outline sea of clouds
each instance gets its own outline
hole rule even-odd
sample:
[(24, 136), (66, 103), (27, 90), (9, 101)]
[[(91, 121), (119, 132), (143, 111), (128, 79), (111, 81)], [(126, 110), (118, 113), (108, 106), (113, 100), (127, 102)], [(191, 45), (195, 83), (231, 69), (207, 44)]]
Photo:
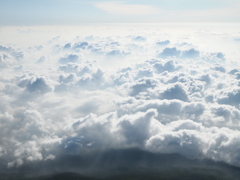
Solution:
[(177, 153), (191, 159), (200, 159), (205, 158), (223, 162), (240, 167), (240, 70), (239, 66), (240, 54), (240, 36), (239, 25), (234, 24), (216, 25), (166, 25), (118, 25), (70, 27), (1, 27), (0, 50), (0, 157), (1, 167), (13, 168), (21, 166), (29, 162), (53, 161), (57, 157), (64, 155), (80, 155), (85, 153), (115, 149), (137, 148), (154, 153)]

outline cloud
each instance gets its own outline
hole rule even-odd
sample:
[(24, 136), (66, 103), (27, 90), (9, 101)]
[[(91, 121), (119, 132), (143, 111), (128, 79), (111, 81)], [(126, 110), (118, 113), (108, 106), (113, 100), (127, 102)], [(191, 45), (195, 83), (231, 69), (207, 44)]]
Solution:
[(155, 44), (159, 45), (167, 45), (171, 42), (168, 40), (164, 40), (166, 41), (160, 41)]
[(138, 37), (135, 37), (131, 40), (133, 41), (137, 41), (142, 42), (146, 41), (146, 38), (141, 36), (136, 36)]
[(71, 43), (68, 43), (64, 45), (63, 49), (70, 49), (71, 47)]
[(199, 57), (200, 53), (200, 52), (192, 48), (193, 49), (186, 50), (182, 52), (182, 57), (187, 58), (195, 58)]
[(54, 87), (54, 83), (46, 76), (42, 77), (38, 77), (31, 73), (27, 74), (26, 74), (22, 76), (21, 76), (18, 84), (19, 86), (24, 88), (31, 93), (44, 93), (42, 94), (53, 91)]
[(108, 56), (112, 57), (115, 56), (119, 56), (117, 57), (125, 56), (131, 53), (127, 53), (123, 51), (122, 53), (120, 50), (113, 50), (109, 52), (105, 55)]
[[(200, 52), (197, 50), (196, 50), (193, 48), (186, 50), (179, 50), (175, 47), (172, 48), (166, 47), (162, 52), (157, 55), (158, 57), (163, 58), (173, 57), (184, 58), (189, 58), (196, 59), (200, 56)], [(218, 59), (219, 58), (221, 58), (224, 56), (221, 54), (217, 54)]]
[(133, 15), (148, 15), (157, 14), (159, 13), (159, 9), (155, 7), (150, 5), (132, 4), (127, 4), (126, 2), (120, 1), (104, 1), (100, 2), (94, 3), (94, 6), (106, 12), (111, 14), (124, 15), (132, 16)]
[[(78, 42), (80, 43), (75, 43), (73, 47), (74, 49), (81, 48), (83, 49), (87, 47), (89, 44), (88, 42)], [(66, 45), (65, 44), (65, 46), (66, 46)]]
[(24, 53), (21, 51), (15, 50), (15, 49), (11, 47), (5, 46), (0, 45), (0, 68), (4, 68), (14, 65), (19, 65), (19, 63), (24, 57)]
[[(137, 162), (146, 163), (149, 168), (156, 166), (152, 156), (173, 156), (181, 157), (189, 163), (193, 161), (198, 163), (208, 161), (225, 163), (236, 168), (240, 167), (239, 137), (240, 133), (239, 71), (236, 59), (232, 58), (225, 43), (235, 35), (224, 33), (216, 37), (222, 39), (223, 49), (216, 45), (218, 41), (211, 41), (214, 48), (202, 48), (200, 44), (205, 44), (207, 37), (199, 42), (194, 38), (185, 39), (189, 32), (197, 32), (189, 29), (180, 35), (174, 31), (163, 30), (159, 31), (151, 26), (147, 28), (131, 27), (123, 34), (111, 35), (121, 26), (97, 27), (107, 34), (98, 36), (95, 25), (90, 33), (72, 39), (59, 37), (57, 41), (38, 43), (44, 48), (40, 50), (33, 48), (25, 48), (20, 44), (15, 49), (2, 44), (0, 59), (2, 64), (0, 74), (0, 167), (8, 173), (15, 172), (24, 172), (54, 173), (57, 168), (59, 172), (76, 171), (84, 173), (104, 171), (113, 172), (107, 168), (126, 164), (131, 161), (133, 167), (139, 167)], [(123, 163), (116, 153), (132, 151)], [(136, 152), (141, 152), (139, 156), (146, 155), (138, 161), (132, 160)], [(25, 55), (20, 59), (16, 58), (13, 52), (21, 52)], [(172, 164), (171, 158), (164, 161), (163, 166), (167, 163)], [(86, 42), (87, 37), (93, 34), (94, 38)], [(169, 39), (168, 41), (155, 41), (164, 38)], [(77, 31), (77, 36), (81, 32), (86, 31)], [(116, 161), (110, 160), (116, 157)], [(132, 40), (137, 37), (137, 41)], [(98, 163), (102, 165), (102, 170)], [(171, 47), (168, 46), (171, 41)]]
[(158, 63), (157, 60), (154, 64), (154, 68), (156, 68), (157, 72), (161, 73), (165, 71), (171, 72), (176, 71), (182, 67), (177, 65), (176, 64), (174, 61), (170, 60), (168, 61), (163, 64), (163, 63), (159, 61)]
[(21, 52), (17, 51), (11, 47), (8, 47), (0, 45), (0, 52), (3, 52), (8, 53), (13, 56), (17, 59), (19, 59), (23, 58), (24, 55), (23, 52), (19, 51)]
[(164, 58), (166, 58), (170, 56), (176, 56), (176, 57), (180, 56), (180, 51), (178, 50), (174, 47), (172, 48), (166, 48), (157, 56)]
[(217, 103), (223, 104), (227, 104), (235, 106), (239, 106), (240, 102), (240, 90), (239, 88), (235, 88), (237, 89), (234, 89), (229, 92), (221, 92), (221, 95), (219, 96), (217, 101), (219, 102)]
[(142, 78), (144, 79), (140, 79), (134, 83), (131, 87), (132, 90), (130, 94), (131, 95), (135, 96), (136, 95), (141, 92), (147, 91), (150, 88), (154, 88), (156, 86), (157, 82), (153, 79), (147, 78)]
[(184, 87), (179, 83), (178, 85), (178, 83), (176, 84), (171, 86), (167, 88), (167, 89), (160, 93), (160, 98), (163, 99), (178, 99), (184, 101), (188, 101), (188, 96), (185, 90), (184, 91)]
[(73, 62), (78, 62), (80, 60), (80, 56), (76, 54), (66, 54), (65, 56), (59, 59), (59, 63), (62, 64), (66, 64), (70, 62), (75, 63)]
[(46, 61), (47, 58), (44, 56), (43, 56), (39, 58), (36, 63), (44, 63), (42, 62)]

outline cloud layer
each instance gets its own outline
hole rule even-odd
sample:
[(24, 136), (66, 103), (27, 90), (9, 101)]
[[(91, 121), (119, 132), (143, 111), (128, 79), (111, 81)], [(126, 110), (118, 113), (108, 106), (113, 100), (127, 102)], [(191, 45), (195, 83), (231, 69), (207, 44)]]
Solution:
[[(116, 149), (138, 148), (152, 153), (180, 154), (190, 159), (200, 159), (204, 158), (223, 162), (240, 167), (240, 108), (239, 69), (234, 66), (235, 60), (229, 53), (234, 47), (229, 50), (208, 51), (201, 48), (201, 42), (194, 44), (187, 42), (182, 34), (177, 37), (175, 31), (171, 32), (168, 39), (165, 31), (156, 35), (157, 29), (138, 34), (130, 28), (128, 34), (119, 36), (89, 36), (77, 37), (73, 39), (53, 38), (42, 44), (25, 48), (2, 44), (0, 48), (0, 101), (0, 151), (1, 167), (16, 168), (30, 162), (39, 162), (52, 161), (64, 155), (82, 155), (86, 153)], [(235, 43), (236, 35), (232, 38), (230, 34), (223, 34), (218, 38)]]

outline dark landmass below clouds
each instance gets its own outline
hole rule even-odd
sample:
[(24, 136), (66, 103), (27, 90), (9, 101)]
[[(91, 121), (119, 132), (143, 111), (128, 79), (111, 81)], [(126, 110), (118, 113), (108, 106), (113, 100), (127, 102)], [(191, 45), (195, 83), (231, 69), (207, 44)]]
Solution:
[(118, 179), (116, 180), (149, 179), (155, 180), (159, 179), (168, 180), (178, 180), (182, 179), (187, 180), (237, 180), (240, 174), (240, 168), (234, 167), (221, 162), (216, 162), (206, 159), (199, 160), (186, 158), (178, 154), (156, 154), (134, 148), (124, 149), (114, 150), (114, 149), (102, 152), (92, 152), (84, 156), (78, 155), (69, 155), (58, 157), (52, 161), (30, 163), (26, 164), (21, 167), (5, 171), (0, 173), (1, 177), (0, 179), (15, 180), (65, 180), (69, 179), (74, 180), (105, 180)]

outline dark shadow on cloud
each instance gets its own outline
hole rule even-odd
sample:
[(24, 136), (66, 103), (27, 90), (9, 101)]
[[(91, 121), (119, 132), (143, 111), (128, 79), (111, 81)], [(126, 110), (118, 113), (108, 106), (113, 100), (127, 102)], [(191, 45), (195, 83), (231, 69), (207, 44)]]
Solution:
[(104, 53), (102, 48), (100, 47), (96, 47), (91, 45), (87, 47), (89, 48), (87, 49), (90, 49), (92, 53), (96, 54), (97, 55), (103, 55)]
[(164, 46), (170, 44), (170, 41), (168, 40), (164, 40), (166, 41), (160, 41), (156, 43), (157, 45)]
[(240, 73), (238, 72), (239, 73), (235, 73), (235, 78), (239, 80), (240, 78)]
[[(164, 99), (166, 100), (153, 100), (151, 101), (136, 107), (133, 107), (134, 111), (135, 112), (142, 111), (140, 112), (145, 112), (149, 109), (156, 109), (158, 113), (156, 119), (162, 123), (163, 124), (167, 124), (174, 121), (179, 121), (179, 119), (190, 119), (195, 121), (195, 122), (199, 121), (201, 117), (204, 113), (207, 108), (203, 103), (197, 102), (199, 103), (193, 102), (191, 102), (187, 103), (178, 99), (168, 100)], [(119, 110), (118, 112), (119, 116), (123, 112)]]
[(73, 49), (80, 49), (78, 48), (82, 49), (86, 49), (89, 45), (89, 43), (87, 42), (77, 42), (79, 43), (75, 43), (73, 47)]
[(91, 72), (91, 70), (89, 66), (85, 65), (86, 66), (80, 66), (82, 65), (75, 63), (70, 63), (72, 62), (65, 64), (60, 64), (59, 66), (59, 70), (60, 70), (66, 73), (75, 73), (79, 75), (83, 75), (83, 74)]
[(69, 50), (71, 47), (71, 43), (68, 43), (64, 45), (63, 49), (65, 50)]
[(147, 39), (145, 37), (141, 36), (137, 36), (133, 38), (132, 37), (132, 41), (141, 42), (145, 42)]
[(211, 85), (212, 81), (212, 77), (208, 74), (206, 74), (201, 76), (200, 75), (199, 80), (205, 82), (206, 83), (205, 86), (207, 88)]
[(40, 57), (36, 62), (37, 63), (40, 63), (38, 64), (45, 62), (47, 58), (44, 56)]
[(122, 132), (121, 132), (126, 138), (126, 144), (129, 146), (133, 145), (144, 146), (145, 141), (148, 139), (150, 132), (149, 128), (151, 120), (157, 114), (155, 110), (148, 110), (144, 116), (138, 119), (133, 123), (128, 120), (124, 120), (119, 123), (120, 128), (121, 126)]
[(223, 67), (219, 65), (218, 65), (214, 67), (214, 70), (224, 73), (226, 72), (226, 69)]
[(183, 83), (189, 80), (184, 79), (186, 78), (186, 75), (183, 73), (175, 73), (177, 74), (172, 77), (170, 77), (170, 78), (167, 82), (166, 80), (166, 84), (173, 83), (182, 82)]
[(120, 46), (120, 43), (118, 42), (111, 42), (110, 45), (119, 46)]
[(228, 74), (233, 75), (238, 72), (240, 71), (237, 69), (233, 69), (229, 71)]
[(41, 46), (35, 46), (35, 48), (39, 51), (45, 48), (43, 47), (45, 46), (39, 45)]
[(204, 97), (205, 101), (209, 103), (213, 103), (214, 101), (214, 96), (212, 95), (207, 95), (205, 98)]
[(153, 79), (149, 78), (143, 78), (138, 80), (137, 79), (136, 83), (131, 86), (130, 96), (131, 95), (132, 96), (134, 96), (140, 93), (141, 92), (146, 92), (149, 88), (153, 88), (157, 86), (157, 81)]
[(7, 68), (9, 63), (9, 60), (11, 60), (11, 57), (9, 55), (5, 54), (1, 54), (0, 57), (0, 68)]
[(80, 60), (80, 56), (76, 54), (68, 54), (64, 56), (65, 57), (60, 58), (58, 62), (61, 64), (65, 64), (70, 63), (68, 62), (74, 63), (78, 62)]
[(174, 57), (179, 57), (181, 53), (181, 52), (179, 49), (178, 51), (176, 47), (170, 48), (168, 47), (166, 48), (159, 54), (158, 55), (159, 58), (163, 58)]
[(117, 57), (123, 57), (130, 54), (130, 52), (126, 52), (119, 50), (114, 50), (107, 52), (106, 55), (108, 58)]
[(80, 77), (77, 83), (77, 85), (81, 88), (83, 88), (89, 90), (93, 90), (105, 88), (107, 86), (108, 86), (105, 81), (105, 74), (101, 69), (97, 69), (97, 71), (92, 73), (91, 75), (84, 76)]
[(225, 60), (225, 56), (222, 52), (218, 52), (217, 54), (216, 52), (216, 57), (220, 59)]
[(182, 50), (182, 54), (181, 57), (184, 58), (192, 58), (192, 59), (196, 58), (200, 56), (200, 52), (199, 51), (192, 48), (192, 49), (187, 50), (183, 51)]
[(20, 60), (24, 57), (24, 53), (21, 51), (17, 51), (11, 47), (7, 47), (0, 45), (0, 52), (4, 52), (7, 53), (16, 58), (16, 60)]
[(77, 77), (75, 73), (72, 73), (67, 76), (60, 75), (59, 78), (59, 82), (62, 83), (67, 83), (74, 82), (77, 78)]
[(36, 80), (32, 82), (29, 82), (27, 85), (27, 90), (30, 92), (44, 93), (51, 92), (53, 89), (49, 83), (48, 85), (48, 81), (47, 83), (46, 78), (42, 77), (38, 78), (36, 78)]
[(62, 84), (55, 85), (54, 90), (55, 93), (66, 93), (69, 89), (69, 88), (67, 84), (60, 83)]
[(235, 78), (239, 80), (240, 78), (240, 73), (238, 69), (233, 69), (227, 73), (236, 77)]
[[(137, 110), (135, 110), (136, 112), (140, 111), (141, 112), (145, 112), (149, 109), (156, 109), (158, 113), (157, 117), (155, 118), (163, 124), (166, 124), (172, 121), (179, 120), (181, 116), (182, 112), (182, 110), (183, 102), (179, 100), (157, 100), (159, 101), (154, 100), (151, 102), (149, 102), (135, 108)], [(118, 114), (121, 114), (121, 111), (119, 111)]]
[(183, 101), (188, 101), (188, 97), (187, 93), (184, 88), (180, 83), (178, 83), (171, 86), (166, 89), (166, 90), (161, 93), (160, 94), (160, 98), (163, 99), (169, 99), (167, 100), (177, 99)]
[(224, 97), (219, 97), (217, 100), (218, 103), (221, 104), (225, 104), (234, 106), (238, 108), (239, 108), (240, 100), (240, 89), (234, 89), (233, 91), (229, 92), (223, 92), (222, 96)]
[(194, 116), (197, 117), (201, 116), (204, 112), (206, 108), (204, 104), (200, 103), (192, 103), (185, 105), (182, 109), (182, 113), (186, 114), (190, 117)]
[[(86, 116), (91, 113), (99, 111), (98, 110), (100, 106), (101, 108), (101, 102), (96, 101), (92, 100), (93, 101), (89, 101), (85, 103), (83, 104), (85, 105), (82, 105), (76, 108), (76, 111), (81, 113), (85, 116)], [(91, 143), (90, 141), (89, 143)]]
[(173, 57), (187, 59), (195, 59), (199, 57), (200, 56), (200, 52), (197, 50), (193, 48), (186, 50), (180, 50), (175, 47), (169, 48), (171, 47), (166, 47), (162, 52), (157, 55), (157, 57), (162, 58), (166, 58)]
[(40, 94), (44, 94), (50, 92), (52, 92), (54, 88), (54, 85), (50, 78), (47, 76), (38, 76), (34, 74), (29, 73), (22, 76), (18, 83), (18, 86), (26, 89), (25, 90), (30, 96), (31, 92), (33, 95)]
[(230, 118), (232, 109), (231, 109), (226, 105), (220, 105), (217, 107), (215, 107), (210, 110), (212, 110), (212, 114), (213, 113), (217, 116), (221, 116), (225, 118), (226, 120), (230, 120), (228, 119)]
[(96, 37), (92, 35), (85, 37), (85, 40), (90, 41), (92, 41), (96, 39), (98, 37)]
[(171, 60), (164, 63), (160, 62), (153, 63), (155, 64), (153, 65), (157, 72), (160, 73), (165, 72), (163, 71), (173, 72), (178, 70), (181, 69), (181, 66), (179, 66), (173, 61)]
[(118, 72), (113, 79), (114, 84), (118, 86), (119, 86), (127, 82), (132, 79), (133, 79), (131, 73), (131, 68), (126, 68), (128, 69), (122, 69), (118, 71)]

